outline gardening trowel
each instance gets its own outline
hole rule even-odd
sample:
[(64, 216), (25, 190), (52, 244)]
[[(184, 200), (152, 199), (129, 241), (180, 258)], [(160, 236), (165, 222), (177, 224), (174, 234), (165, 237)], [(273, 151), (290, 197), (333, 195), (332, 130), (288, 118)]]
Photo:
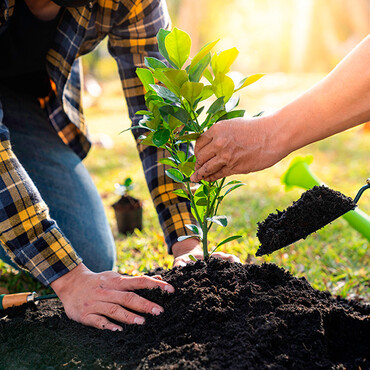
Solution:
[(361, 188), (353, 200), (337, 191), (332, 190), (324, 185), (319, 186), (315, 186), (311, 189), (303, 193), (301, 197), (284, 211), (277, 210), (277, 213), (272, 213), (263, 221), (258, 224), (257, 236), (262, 244), (257, 251), (256, 256), (260, 256), (271, 253), (297, 241), (322, 228), (331, 222), (355, 208), (357, 203), (364, 191), (370, 187), (370, 177), (365, 185)]
[(0, 297), (0, 310), (4, 310), (11, 307), (15, 307), (20, 306), (24, 304), (31, 303), (38, 304), (40, 300), (53, 299), (58, 298), (56, 294), (52, 294), (43, 296), (39, 296), (34, 292), (24, 292), (26, 293), (5, 294), (1, 294)]

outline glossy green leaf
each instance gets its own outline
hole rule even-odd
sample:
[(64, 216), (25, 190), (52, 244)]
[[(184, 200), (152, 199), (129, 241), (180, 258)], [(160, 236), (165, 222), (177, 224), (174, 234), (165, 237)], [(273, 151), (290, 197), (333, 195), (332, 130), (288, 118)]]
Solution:
[(189, 199), (189, 197), (187, 193), (182, 189), (177, 189), (173, 191), (173, 193), (179, 196), (184, 198)]
[(179, 139), (177, 140), (182, 141), (193, 141), (199, 138), (201, 134), (199, 133), (193, 133), (189, 134), (183, 135), (177, 138)]
[(232, 236), (225, 239), (219, 243), (217, 244), (216, 248), (220, 247), (222, 245), (234, 240), (238, 239), (242, 237), (241, 235), (235, 235), (237, 236)]
[(177, 154), (177, 156), (181, 163), (185, 162), (187, 158), (186, 155), (186, 153), (182, 151), (178, 151)]
[(238, 105), (240, 100), (240, 96), (232, 96), (229, 100), (225, 105), (225, 108), (226, 112), (230, 112), (235, 109)]
[(191, 45), (191, 39), (189, 35), (185, 32), (175, 27), (170, 33), (166, 36), (164, 41), (166, 50), (171, 61), (173, 61), (178, 69), (181, 69), (184, 64), (189, 57), (190, 53)]
[(199, 261), (195, 258), (197, 257), (195, 257), (191, 254), (188, 255), (188, 256), (190, 260), (194, 261), (192, 262), (196, 262)]
[(167, 176), (169, 177), (176, 182), (178, 182), (182, 183), (184, 179), (184, 177), (179, 170), (175, 169), (176, 168), (172, 168), (165, 171)]
[(225, 216), (214, 216), (211, 218), (207, 218), (207, 220), (216, 224), (220, 226), (226, 227), (228, 223), (228, 218)]
[(182, 236), (178, 237), (177, 241), (179, 242), (192, 238), (199, 238), (199, 236), (197, 235), (185, 235), (187, 236)]
[(188, 81), (183, 84), (180, 90), (181, 95), (192, 105), (201, 94), (203, 89), (204, 85), (203, 83), (199, 83), (193, 82)]
[(223, 196), (224, 196), (224, 197), (232, 191), (240, 187), (245, 185), (246, 184), (243, 183), (235, 185), (227, 190)]
[(231, 97), (234, 92), (234, 83), (232, 79), (224, 74), (218, 73), (220, 74), (217, 74), (213, 82), (213, 90), (217, 98), (222, 97), (224, 97), (224, 101), (226, 104)]
[(212, 96), (214, 94), (213, 89), (214, 88), (210, 85), (205, 85), (203, 89), (201, 95), (201, 100), (205, 100)]
[(145, 110), (140, 110), (135, 113), (137, 115), (151, 115), (152, 113), (152, 112)]
[(196, 203), (197, 206), (207, 206), (208, 203), (206, 198), (201, 198), (197, 200)]
[(136, 73), (143, 85), (146, 91), (153, 90), (150, 86), (150, 85), (155, 83), (153, 75), (151, 71), (147, 69), (141, 68), (137, 68), (136, 71)]
[(189, 177), (194, 173), (195, 169), (195, 163), (193, 162), (186, 162), (184, 163), (179, 165), (179, 168), (182, 173), (186, 176)]
[(223, 109), (224, 105), (224, 96), (220, 97), (212, 103), (212, 104), (209, 108), (207, 112), (207, 114), (213, 114), (217, 113), (220, 109)]
[(241, 184), (242, 182), (238, 180), (233, 180), (228, 182), (221, 188), (224, 188), (231, 185), (237, 184)]
[(173, 167), (177, 168), (177, 164), (173, 161), (167, 158), (162, 158), (158, 160), (159, 163)]
[(161, 28), (157, 34), (158, 46), (159, 51), (166, 60), (175, 68), (176, 68), (176, 64), (172, 61), (171, 60), (168, 53), (166, 49), (165, 40), (170, 32), (172, 31), (162, 29)]
[(153, 138), (152, 138), (154, 146), (160, 147), (167, 143), (170, 137), (170, 131), (167, 129), (160, 129), (153, 134)]
[(170, 115), (169, 118), (169, 126), (172, 131), (179, 127), (183, 125), (183, 123), (174, 116), (172, 115)]
[(231, 65), (233, 64), (239, 53), (239, 51), (235, 48), (231, 48), (213, 56), (211, 62), (212, 69), (215, 76), (220, 73), (225, 74), (229, 72), (230, 70)]
[(216, 122), (218, 121), (230, 119), (235, 118), (243, 117), (245, 113), (245, 110), (236, 110), (229, 112), (223, 115), (219, 118), (218, 118)]
[(167, 69), (156, 69), (153, 74), (154, 78), (161, 82), (162, 84), (176, 95), (178, 96), (179, 94), (179, 88), (174, 84), (169, 79), (164, 73), (171, 69), (169, 68), (165, 68)]
[(139, 139), (141, 143), (142, 144), (151, 146), (155, 146), (152, 140), (154, 132), (151, 132), (146, 135), (143, 135), (139, 137)]
[(164, 99), (171, 101), (171, 102), (180, 103), (180, 101), (178, 97), (171, 91), (165, 87), (158, 85), (151, 84), (150, 86), (153, 90), (157, 92), (158, 95)]
[(194, 57), (191, 62), (189, 70), (191, 74), (191, 70), (195, 68), (196, 68), (197, 63), (199, 63), (206, 55), (210, 53), (210, 52), (219, 41), (219, 38), (218, 40), (211, 42), (202, 47), (202, 48)]
[(213, 78), (211, 72), (210, 73), (209, 69), (206, 69), (203, 74), (206, 79), (212, 84), (213, 82)]
[(202, 230), (196, 225), (192, 224), (186, 224), (185, 227), (187, 228), (195, 234), (201, 235)]
[(181, 70), (169, 69), (164, 71), (163, 72), (163, 73), (171, 83), (173, 85), (180, 91), (180, 89), (184, 83), (188, 81), (189, 79), (188, 75), (185, 70)]
[(189, 71), (189, 77), (190, 81), (195, 82), (199, 82), (204, 72), (208, 66), (211, 60), (211, 56), (210, 53), (208, 54), (191, 69)]
[(190, 116), (188, 112), (182, 108), (178, 108), (173, 115), (173, 116), (179, 120), (183, 123), (185, 124), (190, 120)]
[(145, 57), (144, 60), (145, 65), (153, 72), (155, 69), (162, 68), (167, 68), (167, 65), (158, 59), (157, 58), (149, 57)]
[(266, 74), (258, 73), (260, 74), (255, 74), (247, 77), (240, 81), (235, 88), (235, 91), (237, 91), (243, 88), (252, 84), (257, 81), (265, 75)]

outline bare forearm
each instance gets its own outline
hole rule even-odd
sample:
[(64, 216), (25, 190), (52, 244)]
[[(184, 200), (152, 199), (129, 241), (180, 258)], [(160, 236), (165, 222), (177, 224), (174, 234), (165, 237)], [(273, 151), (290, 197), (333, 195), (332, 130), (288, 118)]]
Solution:
[(277, 126), (276, 128), (279, 132), (280, 141), (288, 153), (306, 145), (370, 120), (370, 35), (362, 41), (331, 73), (312, 88), (292, 102), (270, 116)]

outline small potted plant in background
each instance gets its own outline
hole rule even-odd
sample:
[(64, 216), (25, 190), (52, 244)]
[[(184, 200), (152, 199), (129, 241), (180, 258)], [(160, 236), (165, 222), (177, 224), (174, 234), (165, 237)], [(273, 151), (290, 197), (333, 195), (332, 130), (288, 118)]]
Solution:
[(142, 230), (142, 203), (140, 200), (133, 197), (129, 194), (134, 188), (133, 182), (131, 178), (126, 178), (124, 182), (120, 184), (118, 183), (115, 184), (115, 193), (121, 196), (119, 200), (112, 205), (114, 209), (117, 223), (118, 231), (123, 234), (127, 234), (131, 233), (136, 229)]

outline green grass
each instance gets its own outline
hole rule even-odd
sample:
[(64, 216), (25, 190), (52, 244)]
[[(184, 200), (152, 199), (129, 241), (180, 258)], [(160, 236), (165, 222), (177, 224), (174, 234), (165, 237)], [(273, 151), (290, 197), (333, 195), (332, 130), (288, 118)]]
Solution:
[[(287, 269), (297, 277), (306, 277), (313, 287), (346, 297), (370, 299), (369, 261), (369, 242), (342, 219), (337, 220), (317, 233), (284, 249), (264, 258), (256, 258), (254, 255), (258, 247), (258, 241), (256, 237), (256, 224), (278, 208), (282, 210), (298, 199), (303, 190), (298, 188), (286, 193), (280, 182), (280, 176), (287, 168), (292, 158), (298, 154), (315, 156), (311, 167), (314, 173), (332, 188), (353, 197), (370, 174), (369, 162), (368, 158), (370, 133), (364, 133), (363, 127), (359, 127), (307, 147), (296, 152), (273, 167), (258, 173), (234, 177), (248, 184), (234, 192), (224, 201), (220, 214), (231, 216), (232, 220), (228, 228), (216, 227), (210, 233), (211, 244), (229, 235), (240, 234), (244, 238), (226, 245), (223, 251), (238, 255), (243, 262), (257, 263), (271, 262)], [(119, 83), (113, 82), (105, 87), (103, 97), (92, 107), (86, 110), (88, 124), (95, 138), (104, 132), (110, 135), (115, 143), (112, 149), (94, 147), (85, 162), (91, 173), (106, 207), (106, 212), (115, 237), (118, 255), (117, 270), (133, 274), (147, 271), (157, 266), (172, 267), (172, 257), (167, 254), (163, 237), (142, 172), (141, 165), (131, 133), (118, 134), (130, 124), (124, 111)], [(136, 186), (134, 195), (144, 200), (144, 230), (129, 237), (118, 235), (111, 203), (118, 199), (114, 192), (114, 184), (129, 176), (133, 178)], [(5, 265), (0, 263), (1, 274), (0, 279), (0, 287), (4, 287), (11, 291), (37, 290), (42, 293), (41, 286), (25, 275), (8, 270)], [(287, 97), (287, 91), (273, 91), (275, 105), (282, 105), (299, 91), (307, 87), (307, 83), (291, 90)], [(257, 112), (266, 103), (262, 98), (267, 95), (257, 90), (256, 95), (262, 97), (251, 107), (248, 99), (248, 110), (252, 113)], [(360, 208), (370, 215), (369, 191), (366, 191), (359, 202)]]

